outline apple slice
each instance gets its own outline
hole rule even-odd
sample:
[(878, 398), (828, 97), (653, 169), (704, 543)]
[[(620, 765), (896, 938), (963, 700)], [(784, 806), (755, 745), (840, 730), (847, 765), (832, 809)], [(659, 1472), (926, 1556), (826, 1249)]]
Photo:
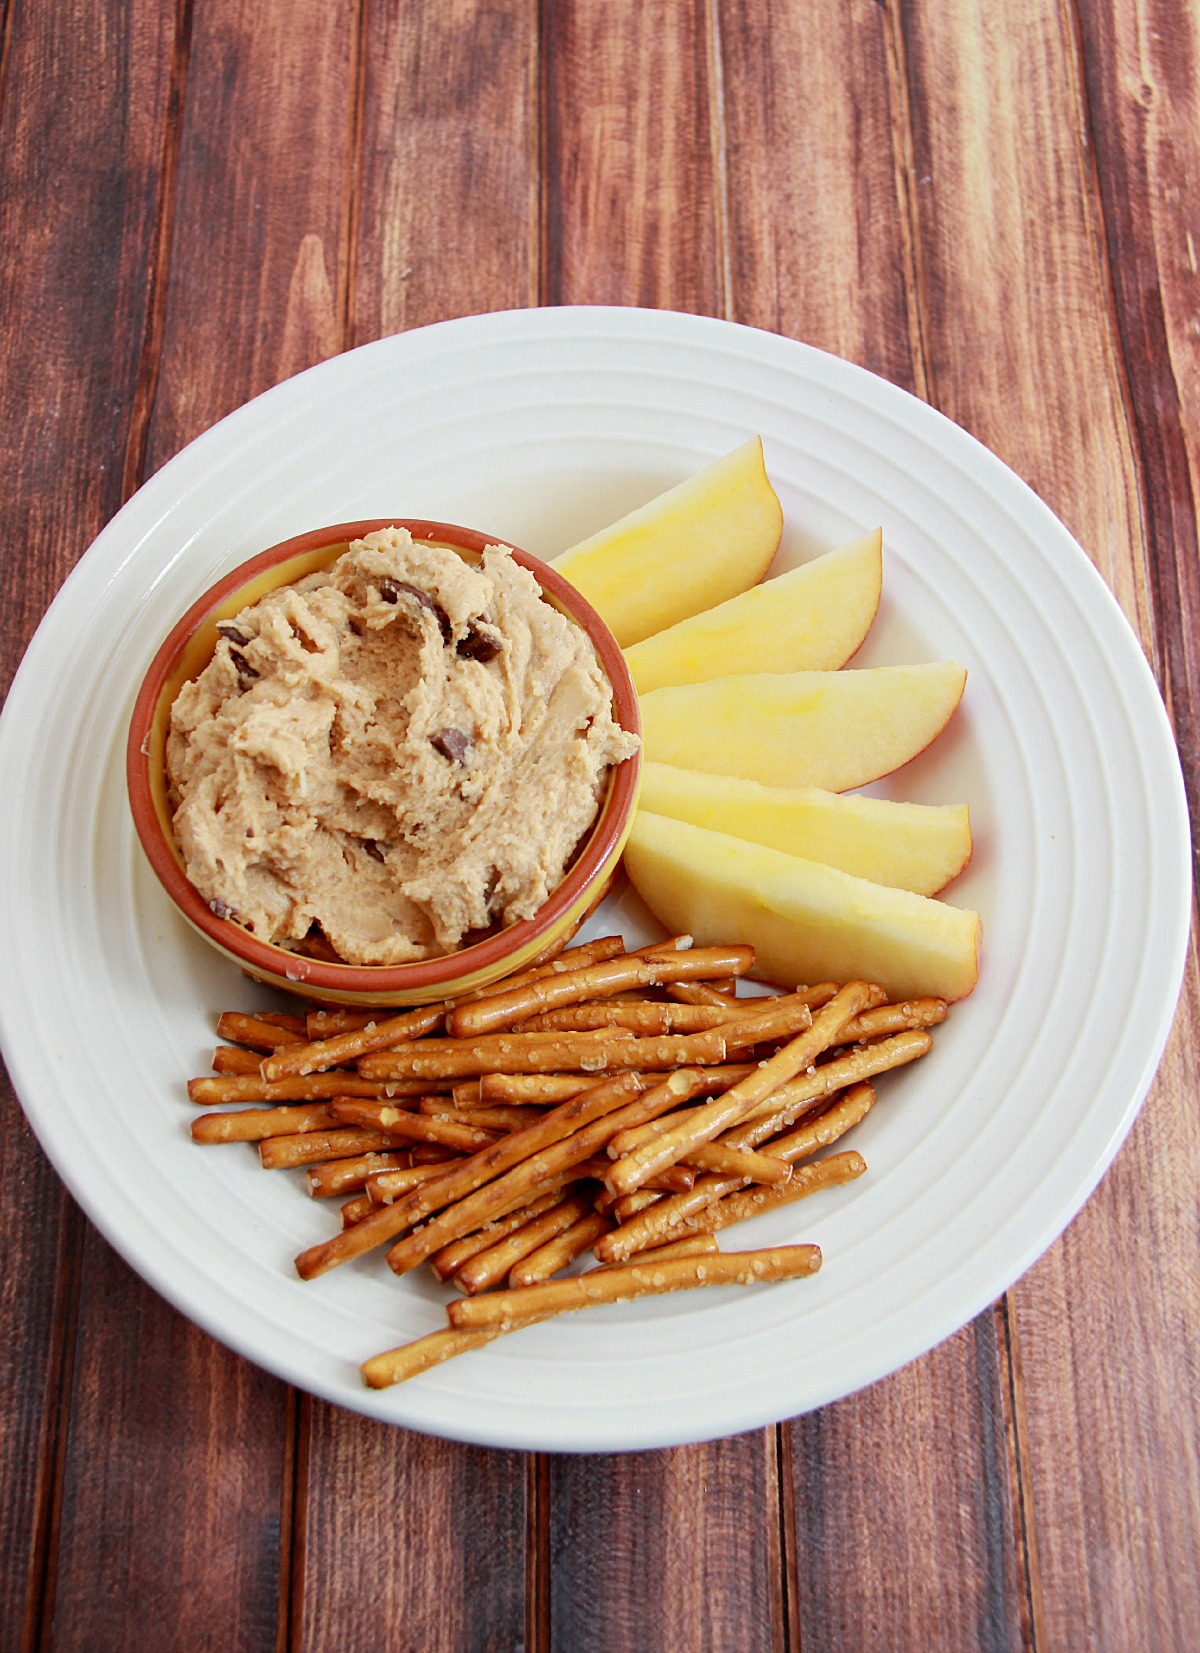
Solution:
[(641, 809), (829, 865), (870, 881), (928, 896), (943, 888), (965, 867), (973, 851), (968, 805), (934, 806), (835, 793), (817, 788), (775, 788), (753, 781), (648, 762), (643, 767), (640, 800)]
[(840, 671), (734, 675), (703, 683), (656, 689), (641, 697), (645, 756), (648, 760), (780, 786), (815, 786), (838, 792), (856, 788), (896, 769), (922, 751), (944, 727), (960, 701), (967, 675), (963, 666), (949, 662)]
[(977, 982), (981, 920), (976, 913), (856, 877), (832, 867), (644, 811), (638, 812), (623, 860), (632, 883), (653, 914), (672, 934), (690, 933), (701, 946), (735, 937), (756, 947), (755, 976), (790, 987), (826, 980), (866, 979), (880, 984), (893, 1000), (930, 995), (956, 1001), (970, 993)]
[(881, 530), (877, 530), (641, 641), (627, 650), (627, 661), (639, 693), (746, 672), (777, 672), (840, 669), (861, 644), (877, 612), (881, 587)]
[(778, 547), (783, 525), (782, 509), (766, 475), (760, 438), (755, 437), (698, 473), (608, 527), (560, 554), (552, 564), (598, 611), (624, 648), (754, 586), (762, 578)]

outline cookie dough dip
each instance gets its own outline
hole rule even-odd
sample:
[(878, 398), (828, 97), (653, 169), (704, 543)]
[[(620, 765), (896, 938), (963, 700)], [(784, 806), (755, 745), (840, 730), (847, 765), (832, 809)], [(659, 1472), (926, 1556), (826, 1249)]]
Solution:
[(166, 757), (174, 831), (188, 877), (219, 916), (233, 919), (262, 941), (303, 947), (323, 938), (340, 958), (352, 964), (390, 965), (444, 955), (476, 933), (531, 917), (562, 880), (576, 848), (597, 816), (608, 770), (633, 755), (639, 742), (614, 721), (611, 689), (587, 634), (542, 597), (537, 582), (501, 544), (488, 547), (478, 564), (391, 527), (358, 540), (328, 568), (269, 594), (220, 626), (217, 648), (205, 671), (181, 689), (172, 707)]

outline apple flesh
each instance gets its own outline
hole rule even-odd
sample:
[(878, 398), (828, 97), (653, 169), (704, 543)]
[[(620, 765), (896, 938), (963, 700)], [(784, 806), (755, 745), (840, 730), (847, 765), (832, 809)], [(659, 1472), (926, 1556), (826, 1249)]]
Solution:
[(760, 582), (778, 547), (783, 527), (782, 509), (766, 474), (760, 438), (755, 437), (693, 476), (553, 559), (553, 565), (601, 615), (622, 647), (628, 647), (693, 615), (721, 603)]
[(859, 647), (873, 622), (879, 603), (882, 577), (882, 532), (877, 530), (641, 641), (626, 651), (627, 662), (639, 693), (746, 672), (781, 672), (839, 669)]
[(734, 675), (703, 683), (657, 689), (640, 697), (646, 760), (718, 774), (732, 775), (778, 787), (818, 787), (837, 792), (853, 789), (894, 771), (922, 751), (942, 730), (959, 703), (965, 683), (965, 668), (950, 662), (838, 671)]
[(753, 781), (649, 762), (643, 765), (640, 806), (644, 810), (830, 866), (877, 883), (929, 896), (946, 886), (966, 865), (973, 851), (968, 805), (935, 806), (835, 793), (817, 788), (775, 788)]
[(633, 886), (654, 915), (672, 934), (690, 933), (699, 945), (716, 944), (733, 936), (756, 947), (755, 976), (789, 987), (829, 980), (863, 979), (878, 983), (893, 1001), (929, 995), (957, 1001), (976, 986), (981, 922), (977, 913), (858, 878), (841, 870), (646, 811), (639, 811), (625, 853), (625, 866)]

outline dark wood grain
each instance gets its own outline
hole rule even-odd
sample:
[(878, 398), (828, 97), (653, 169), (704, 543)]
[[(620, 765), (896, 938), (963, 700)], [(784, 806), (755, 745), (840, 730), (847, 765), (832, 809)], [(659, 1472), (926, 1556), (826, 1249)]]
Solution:
[(367, 8), (362, 50), (362, 96), (354, 251), (354, 284), (347, 342), (358, 343), (449, 317), (536, 303), (538, 276), (536, 0), (506, 0), (482, 8), (472, 0), (448, 0), (434, 8), (384, 0)]
[[(1147, 223), (1163, 187), (1142, 164), (1139, 118), (1129, 106), (1147, 36), (1104, 51), (1106, 107), (1085, 100), (1073, 13), (1020, 5), (968, 22), (930, 5), (905, 9), (904, 43), (919, 176), (932, 179), (917, 213), (926, 285), (927, 341), (939, 403), (1027, 476), (1072, 527), (1121, 601), (1152, 661), (1168, 672), (1185, 751), (1194, 704), (1194, 614), (1188, 642), (1180, 623), (1194, 560), (1195, 524), (1165, 330), (1154, 296), (1160, 282)], [(1183, 1399), (1198, 1360), (1195, 1317), (1179, 1316), (1179, 1301), (1200, 1302), (1200, 1258), (1194, 1226), (1178, 1219), (1180, 1191), (1200, 1174), (1195, 1124), (1196, 1075), (1170, 1057), (1131, 1139), (1076, 1225), (1014, 1292), (1010, 1322), (1019, 1330), (1028, 1457), (1022, 1468), (1024, 1506), (1036, 1515), (1038, 1563), (1030, 1591), (1050, 1645), (1174, 1647), (1200, 1612), (1196, 1571), (1182, 1559), (1196, 1553), (1198, 1430), (1195, 1408)], [(1162, 52), (1163, 73), (1179, 82), (1178, 38)], [(983, 66), (995, 82), (986, 124), (979, 120)], [(1084, 39), (1092, 39), (1106, 9), (1086, 7)], [(1156, 1509), (1148, 1531), (1138, 1510), (1151, 1483)], [(1088, 150), (1099, 120), (1109, 122), (1105, 149)], [(1195, 1027), (1195, 960), (1184, 1026)]]
[(304, 1403), (311, 1412), (308, 1430), (302, 1573), (298, 1571), (292, 1645), (309, 1653), (344, 1653), (345, 1648), (377, 1647), (412, 1653), (443, 1647), (502, 1651), (521, 1646), (525, 1638), (525, 1466), (521, 1455), (464, 1447), (365, 1420), (319, 1403)]
[(590, 1458), (555, 1457), (550, 1460), (551, 1644), (557, 1648), (605, 1648), (617, 1653), (637, 1653), (648, 1647), (718, 1650), (768, 1650), (788, 1645), (774, 1429), (768, 1429), (705, 1445), (665, 1451)]
[[(794, 13), (729, 4), (722, 9), (733, 257), (733, 318), (772, 326), (859, 362), (926, 396), (935, 377), (927, 353), (922, 240), (914, 200), (912, 109), (904, 43), (887, 8), (862, 3), (854, 7), (822, 6)], [(784, 1438), (784, 1461), (794, 1505), (798, 1636), (804, 1649), (928, 1645), (936, 1627), (943, 1646), (990, 1648), (1022, 1646), (1032, 1617), (1027, 1556), (1019, 1537), (1019, 1476), (1010, 1428), (1008, 1348), (989, 1314), (931, 1355), (866, 1392), (793, 1423)]]
[[(151, 5), (33, 7), (13, 2), (0, 18), (0, 245), (0, 475), (0, 637), (0, 691), (6, 692), (28, 638), (63, 578), (121, 500), (123, 470), (147, 316), (150, 267), (154, 256), (164, 121), (169, 92), (173, 18), (169, 8)], [(83, 1221), (32, 1138), (6, 1077), (0, 1089), (0, 1164), (6, 1261), (0, 1298), (0, 1546), (0, 1641), (6, 1647), (33, 1646), (41, 1635), (54, 1586), (57, 1497), (65, 1447)], [(72, 95), (86, 80), (88, 99)]]
[[(357, 41), (351, 208), (347, 215), (345, 338), (348, 343), (482, 309), (525, 305), (536, 296), (536, 119), (532, 9), (525, 4), (480, 8), (460, 1), (431, 9), (383, 3), (364, 8), (361, 38)], [(537, 1468), (518, 1453), (487, 1452), (386, 1427), (320, 1402), (302, 1405), (290, 1645), (309, 1653), (338, 1653), (348, 1647), (505, 1649), (535, 1644), (545, 1577), (535, 1514)]]
[[(537, 302), (649, 304), (733, 317), (835, 350), (928, 398), (991, 445), (1059, 511), (1116, 593), (1160, 679), (1178, 733), (1194, 822), (1200, 823), (1200, 539), (1196, 512), (1200, 403), (1200, 19), (1169, 0), (1012, 0), (947, 7), (934, 0), (682, 2), (299, 0), (297, 4), (0, 0), (0, 691), (58, 584), (130, 490), (200, 430), (279, 379), (351, 345), (450, 316)], [(552, 1457), (475, 1450), (384, 1427), (294, 1394), (187, 1324), (128, 1271), (75, 1208), (0, 1086), (0, 1168), (7, 1264), (0, 1290), (0, 1649), (683, 1648), (1185, 1648), (1200, 1622), (1200, 1229), (1200, 965), (1192, 951), (1176, 1033), (1128, 1143), (1069, 1231), (1002, 1302), (911, 1368), (811, 1417), (706, 1446), (625, 1456)]]
[(1007, 1431), (1005, 1392), (1006, 1351), (990, 1311), (914, 1366), (862, 1393), (790, 1425), (796, 1526), (800, 1645), (809, 1653), (851, 1653), (862, 1647), (940, 1646), (996, 1652), (1030, 1645), (1031, 1608)]
[(907, 130), (904, 103), (893, 96), (893, 39), (886, 10), (871, 1), (798, 7), (764, 7), (751, 0), (724, 0), (720, 8), (730, 233), (731, 313), (736, 320), (791, 336), (850, 359), (913, 391), (921, 388), (920, 340), (909, 313), (913, 261), (907, 216), (900, 210)]
[[(600, 7), (571, 3), (542, 6), (543, 301), (642, 304), (720, 315), (726, 308), (726, 225), (718, 42), (713, 8), (698, 4)], [(638, 1456), (554, 1457), (548, 1468), (549, 1644), (555, 1647), (767, 1648), (785, 1646), (788, 1603), (782, 1545), (775, 1431), (767, 1429), (708, 1445)], [(631, 95), (632, 87), (653, 87), (653, 97)]]
[(720, 105), (714, 94), (717, 46), (711, 8), (700, 0), (650, 0), (640, 5), (597, 6), (585, 0), (550, 0), (541, 7), (542, 92), (543, 302), (640, 305), (711, 314), (723, 314), (725, 277), (724, 202), (718, 175), (721, 154)]
[[(151, 1612), (163, 1627), (164, 1646), (256, 1649), (274, 1644), (281, 1582), (291, 1559), (291, 1533), (280, 1529), (292, 1497), (290, 1411), (286, 1388), (224, 1350), (175, 1314), (91, 1236), (82, 1256), (70, 1432), (62, 1475), (61, 1516), (50, 1645), (124, 1648), (137, 1645)], [(276, 16), (246, 4), (206, 5), (180, 35), (176, 77), (180, 93), (157, 138), (178, 168), (161, 193), (162, 245), (154, 269), (157, 308), (147, 326), (154, 357), (143, 363), (135, 398), (149, 424), (141, 448), (150, 470), (235, 405), (340, 345), (339, 304), (330, 295), (338, 267), (344, 181), (336, 161), (347, 131), (353, 11), (315, 5)]]
[(357, 6), (354, 0), (264, 8), (247, 0), (224, 0), (198, 7), (192, 37), (158, 374), (147, 449), (147, 470), (151, 472), (202, 430), (264, 389), (341, 349), (346, 293), (346, 205), (357, 79)]

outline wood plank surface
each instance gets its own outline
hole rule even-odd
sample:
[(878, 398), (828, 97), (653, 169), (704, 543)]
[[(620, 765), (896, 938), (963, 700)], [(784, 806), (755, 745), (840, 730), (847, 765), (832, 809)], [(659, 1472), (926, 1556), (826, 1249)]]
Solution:
[[(226, 1351), (172, 1311), (90, 1234), (80, 1264), (80, 1307), (70, 1431), (62, 1469), (61, 1519), (49, 1646), (122, 1649), (137, 1646), (151, 1613), (163, 1627), (163, 1646), (252, 1650), (273, 1645), (291, 1556), (295, 1413), (285, 1386)], [(162, 189), (164, 246), (155, 270), (157, 310), (146, 329), (155, 356), (142, 367), (139, 409), (145, 422), (138, 463), (150, 471), (231, 408), (340, 344), (318, 269), (327, 246), (337, 267), (344, 181), (328, 155), (348, 127), (344, 109), (350, 53), (337, 13), (322, 4), (275, 15), (232, 0), (202, 7), (176, 44), (177, 129), (160, 138), (177, 167)]]
[[(125, 496), (199, 431), (278, 380), (350, 346), (447, 317), (540, 302), (642, 304), (726, 316), (832, 349), (928, 399), (1003, 456), (1067, 522), (1119, 598), (1161, 683), (1178, 732), (1193, 821), (1200, 825), (1200, 98), (1200, 15), (1164, 0), (851, 0), (792, 5), (735, 0), (556, 0), (255, 4), (0, 1), (0, 691), (58, 584)], [(197, 1331), (133, 1275), (78, 1212), (0, 1086), (0, 1175), (8, 1262), (0, 1289), (0, 1650), (225, 1649), (757, 1648), (1182, 1649), (1200, 1621), (1200, 1228), (1200, 968), (1193, 943), (1182, 1008), (1161, 1069), (1128, 1141), (1080, 1217), (1006, 1298), (910, 1368), (809, 1417), (694, 1448), (596, 1457), (488, 1452), (389, 1428), (292, 1392)]]
[(616, 304), (661, 307), (703, 314), (722, 314), (726, 256), (723, 199), (718, 171), (722, 149), (713, 10), (701, 0), (648, 0), (601, 6), (578, 0), (542, 6), (542, 302), (549, 304)]
[[(364, 8), (357, 54), (354, 154), (345, 174), (354, 181), (341, 264), (346, 270), (345, 344), (479, 310), (527, 305), (536, 297), (537, 140), (534, 12), (523, 2), (488, 9), (458, 0), (435, 9), (386, 4)], [(310, 1653), (338, 1653), (348, 1647), (505, 1649), (535, 1644), (541, 1556), (530, 1534), (539, 1468), (521, 1454), (479, 1450), (394, 1429), (317, 1401), (302, 1406), (290, 1645)]]
[[(0, 193), (0, 476), (0, 636), (0, 691), (5, 694), (27, 641), (54, 593), (88, 543), (120, 503), (154, 259), (164, 124), (169, 97), (173, 20), (170, 10), (154, 4), (35, 7), (12, 2), (0, 22), (0, 147), (4, 183)], [(0, 1084), (0, 1163), (6, 1260), (0, 1292), (0, 1553), (0, 1644), (33, 1646), (44, 1629), (54, 1588), (57, 1499), (67, 1436), (79, 1260), (85, 1225), (25, 1124), (6, 1074)], [(86, 100), (72, 94), (83, 81), (90, 89)]]
[[(545, 303), (638, 303), (720, 316), (725, 310), (726, 261), (722, 134), (715, 12), (700, 3), (599, 6), (570, 2), (542, 9), (542, 293)], [(613, 1647), (762, 1648), (785, 1645), (787, 1598), (781, 1545), (776, 1431), (767, 1429), (688, 1449), (639, 1455), (555, 1456), (548, 1467), (548, 1610), (541, 1647)], [(631, 87), (653, 87), (653, 97), (631, 96)]]
[(703, 1445), (666, 1451), (581, 1458), (555, 1456), (550, 1459), (550, 1646), (557, 1648), (604, 1648), (616, 1653), (639, 1653), (648, 1647), (764, 1651), (789, 1645), (774, 1428)]
[[(734, 4), (723, 9), (733, 263), (730, 309), (733, 318), (771, 327), (853, 359), (928, 397), (935, 374), (927, 348), (922, 227), (915, 212), (909, 72), (895, 17), (885, 8), (866, 3), (785, 14)], [(1008, 1418), (1009, 1350), (990, 1313), (922, 1360), (861, 1394), (789, 1426), (784, 1457), (795, 1515), (797, 1595), (794, 1617), (801, 1647), (846, 1650), (864, 1645), (1004, 1648), (1024, 1646), (1031, 1620), (1030, 1559), (1019, 1536), (1019, 1476)], [(834, 158), (813, 177), (812, 156), (827, 152)], [(758, 96), (764, 64), (768, 94)]]

